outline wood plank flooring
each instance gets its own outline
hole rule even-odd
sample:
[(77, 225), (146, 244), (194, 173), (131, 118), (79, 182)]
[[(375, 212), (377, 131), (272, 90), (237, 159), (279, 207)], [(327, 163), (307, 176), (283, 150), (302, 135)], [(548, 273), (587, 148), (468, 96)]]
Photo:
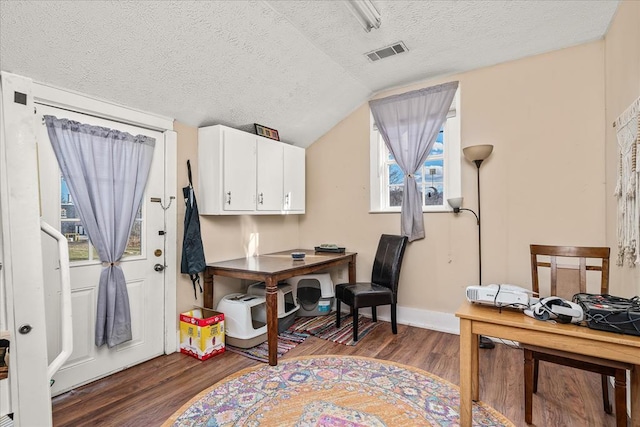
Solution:
[[(178, 353), (160, 357), (53, 398), (53, 426), (158, 426), (197, 393), (238, 370), (261, 363), (230, 352), (226, 352), (204, 362)], [(398, 325), (398, 335), (392, 335), (390, 325), (386, 323), (375, 329), (355, 346), (351, 347), (312, 337), (286, 354), (284, 358), (306, 355), (334, 354), (363, 356), (392, 361), (420, 368), (458, 385), (459, 381), (459, 336), (402, 325)], [(533, 418), (535, 426), (556, 427), (600, 427), (615, 426), (615, 417), (604, 413), (598, 375), (540, 362), (539, 392), (534, 397)], [(480, 399), (508, 417), (516, 426), (524, 426), (523, 369), (523, 355), (521, 350), (499, 343), (494, 350), (480, 350)]]

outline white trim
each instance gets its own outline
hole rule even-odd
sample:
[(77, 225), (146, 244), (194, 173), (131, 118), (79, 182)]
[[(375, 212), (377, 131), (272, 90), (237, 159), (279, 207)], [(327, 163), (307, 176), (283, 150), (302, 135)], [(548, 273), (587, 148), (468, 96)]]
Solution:
[(460, 331), (459, 324), (459, 319), (452, 313), (447, 313), (428, 310), (402, 307), (398, 307), (398, 319), (402, 324), (453, 334), (459, 335)]
[(69, 90), (55, 87), (41, 83), (34, 82), (33, 87), (34, 103), (41, 103), (56, 107), (115, 121), (137, 126), (159, 131), (173, 130), (173, 119), (163, 116), (134, 109), (107, 101), (98, 99)]
[[(447, 211), (451, 210), (447, 200), (450, 198), (461, 196), (461, 115), (460, 108), (456, 107), (456, 114), (445, 121), (445, 130), (444, 134), (445, 138), (444, 164), (447, 171), (444, 176), (445, 184), (444, 188), (443, 203)], [(458, 89), (455, 95), (454, 102), (456, 106), (460, 105), (460, 89)]]
[(176, 338), (176, 330), (178, 330), (178, 322), (176, 288), (177, 275), (179, 268), (177, 261), (177, 205), (183, 199), (175, 194), (177, 186), (177, 165), (175, 160), (177, 156), (177, 132), (168, 129), (164, 132), (165, 140), (165, 187), (163, 200), (165, 204), (171, 202), (170, 208), (165, 211), (165, 255), (164, 260), (166, 267), (164, 277), (165, 284), (164, 288), (165, 294), (164, 338), (165, 342), (164, 349), (166, 355), (175, 352), (179, 344)]
[[(0, 130), (0, 209), (2, 231), (3, 259), (3, 282), (6, 289), (7, 313), (7, 323), (12, 338), (9, 368), (10, 398), (16, 426), (50, 426), (52, 422), (49, 384), (47, 372), (46, 335), (43, 268), (42, 263), (38, 186), (36, 142), (33, 123), (33, 87), (31, 79), (1, 71)], [(26, 93), (26, 105), (14, 102), (14, 92)], [(26, 334), (19, 334), (20, 325), (31, 324), (32, 330)]]
[(382, 209), (382, 187), (381, 183), (382, 177), (382, 164), (380, 157), (381, 149), (377, 131), (375, 128), (375, 123), (372, 115), (370, 112), (370, 124), (369, 128), (370, 144), (370, 212), (389, 212)]
[[(397, 323), (410, 326), (458, 335), (459, 335), (459, 320), (453, 313), (449, 313), (405, 307), (397, 306)], [(390, 306), (381, 306), (377, 308), (377, 319), (390, 322)], [(370, 311), (364, 307), (359, 313), (366, 317), (371, 317)]]
[[(446, 203), (442, 206), (423, 206), (423, 213), (439, 213), (437, 212), (449, 213), (453, 212), (453, 209)], [(396, 207), (385, 210), (378, 209), (374, 210), (369, 210), (368, 213), (373, 214), (400, 214), (401, 212), (400, 208), (394, 208)]]

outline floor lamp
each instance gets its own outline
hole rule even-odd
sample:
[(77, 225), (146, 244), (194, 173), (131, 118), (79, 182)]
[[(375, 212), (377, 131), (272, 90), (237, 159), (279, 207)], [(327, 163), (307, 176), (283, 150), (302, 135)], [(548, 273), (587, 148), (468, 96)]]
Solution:
[[(482, 255), (481, 232), (481, 216), (480, 167), (484, 160), (489, 157), (493, 150), (493, 145), (486, 144), (482, 145), (470, 146), (462, 149), (465, 158), (476, 165), (477, 171), (477, 195), (478, 201), (477, 214), (471, 209), (461, 207), (463, 199), (462, 197), (448, 199), (448, 203), (456, 214), (463, 210), (473, 213), (477, 220), (478, 232), (478, 256), (479, 268), (478, 273), (479, 275), (478, 284), (482, 286)], [(494, 342), (484, 336), (480, 336), (480, 348), (494, 348)]]

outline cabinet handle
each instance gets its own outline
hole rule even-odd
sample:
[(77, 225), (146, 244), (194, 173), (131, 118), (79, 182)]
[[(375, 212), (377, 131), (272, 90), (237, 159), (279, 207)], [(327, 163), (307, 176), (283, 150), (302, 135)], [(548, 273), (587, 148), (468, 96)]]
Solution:
[(289, 205), (290, 201), (289, 202), (290, 197), (290, 193), (287, 193), (285, 196), (285, 208), (289, 209)]
[(261, 204), (262, 206), (263, 202), (263, 193), (260, 193), (259, 198), (259, 204)]
[(231, 191), (228, 191), (227, 194), (227, 204), (230, 205), (231, 203)]

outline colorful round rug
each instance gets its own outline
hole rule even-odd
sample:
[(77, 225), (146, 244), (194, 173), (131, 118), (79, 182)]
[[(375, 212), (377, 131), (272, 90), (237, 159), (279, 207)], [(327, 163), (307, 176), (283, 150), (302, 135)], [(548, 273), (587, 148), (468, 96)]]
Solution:
[[(314, 356), (280, 360), (277, 366), (264, 365), (245, 369), (224, 379), (193, 398), (165, 422), (164, 426), (252, 426), (364, 427), (437, 426), (459, 426), (459, 387), (427, 372), (408, 366), (371, 358), (348, 356)], [(479, 402), (473, 404), (473, 426), (514, 426), (511, 422), (491, 407)]]

